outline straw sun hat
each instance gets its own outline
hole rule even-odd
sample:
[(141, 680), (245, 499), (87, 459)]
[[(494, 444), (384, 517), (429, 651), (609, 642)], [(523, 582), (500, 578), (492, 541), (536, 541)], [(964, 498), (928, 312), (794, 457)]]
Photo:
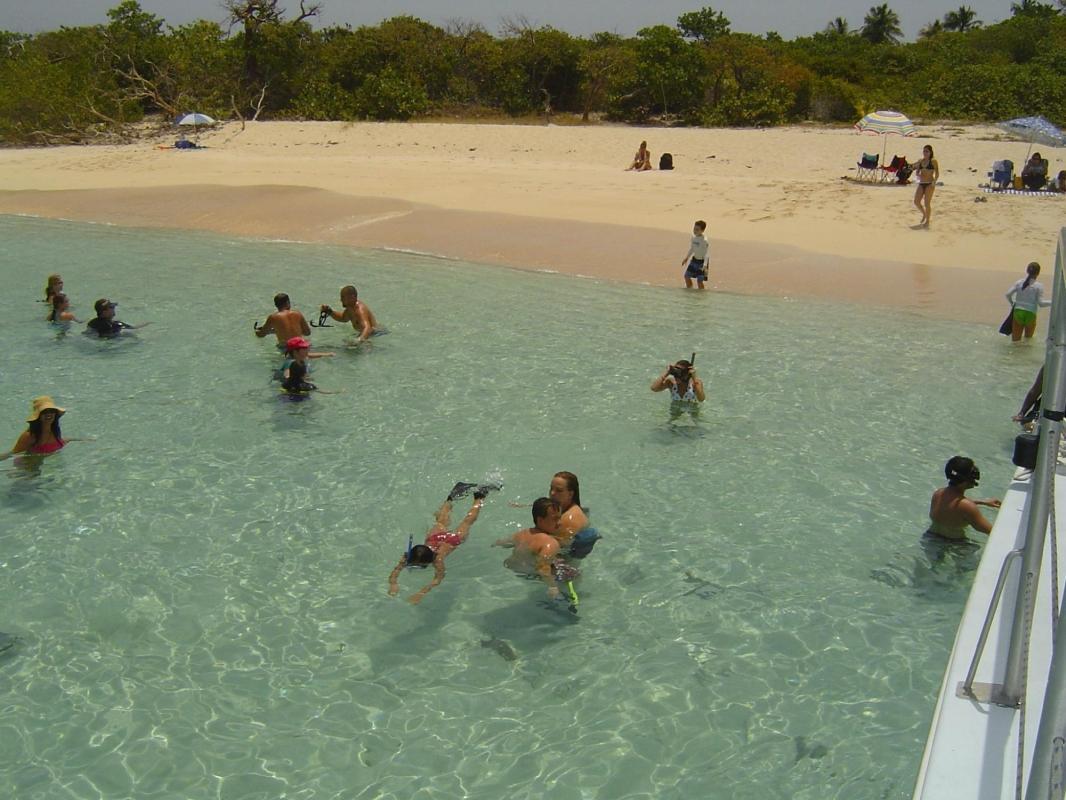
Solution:
[(60, 416), (65, 413), (65, 409), (58, 407), (54, 402), (50, 396), (41, 396), (34, 399), (31, 404), (31, 413), (26, 422), (33, 422), (39, 419), (41, 413), (47, 410), (54, 410)]

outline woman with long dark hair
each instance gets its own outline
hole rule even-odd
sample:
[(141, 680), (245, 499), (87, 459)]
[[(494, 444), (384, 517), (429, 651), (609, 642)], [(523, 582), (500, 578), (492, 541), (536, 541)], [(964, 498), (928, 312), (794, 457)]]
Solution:
[(10, 451), (0, 456), (1, 460), (17, 454), (46, 455), (55, 452), (63, 448), (68, 441), (62, 438), (59, 421), (66, 409), (58, 407), (49, 396), (41, 396), (32, 400), (31, 413), (27, 420), (28, 428), (20, 436)]
[(922, 214), (922, 219), (918, 227), (927, 227), (931, 219), (931, 201), (939, 175), (939, 165), (934, 156), (933, 149), (929, 144), (923, 147), (923, 156), (914, 166), (914, 170), (917, 176), (917, 186), (914, 200), (914, 204)]
[(1040, 275), (1041, 265), (1037, 262), (1031, 262), (1026, 269), (1026, 278), (1017, 281), (1006, 294), (1006, 299), (1013, 305), (1011, 341), (1017, 342), (1022, 338), (1023, 332), (1026, 339), (1031, 339), (1035, 332), (1037, 321), (1037, 312), (1040, 306), (1051, 306), (1051, 300), (1043, 298), (1044, 286), (1035, 279)]

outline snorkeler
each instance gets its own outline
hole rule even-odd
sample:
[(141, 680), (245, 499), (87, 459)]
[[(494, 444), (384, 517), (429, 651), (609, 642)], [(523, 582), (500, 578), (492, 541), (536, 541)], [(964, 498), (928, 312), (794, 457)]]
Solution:
[(511, 536), (498, 539), (493, 545), (500, 547), (514, 547), (514, 552), (504, 561), (504, 566), (522, 574), (538, 576), (546, 585), (548, 597), (552, 599), (560, 597), (559, 583), (570, 586), (572, 606), (576, 605), (576, 596), (572, 592), (571, 582), (580, 575), (577, 569), (565, 563), (560, 554), (561, 546), (555, 535), (559, 527), (561, 515), (559, 503), (554, 499), (542, 497), (534, 501), (532, 508), (533, 527), (521, 530)]
[(376, 332), (381, 332), (376, 319), (367, 305), (359, 299), (357, 289), (351, 285), (346, 285), (340, 291), (340, 299), (344, 308), (344, 312), (335, 312), (327, 303), (320, 306), (321, 311), (329, 315), (336, 321), (348, 321), (359, 334), (358, 342), (361, 343), (365, 341)]
[(272, 333), (276, 335), (278, 349), (284, 349), (288, 340), (300, 336), (309, 336), (311, 332), (310, 326), (301, 312), (292, 309), (289, 296), (284, 293), (277, 293), (273, 299), (277, 311), (269, 315), (263, 325), (255, 327), (255, 336), (262, 338)]
[(45, 455), (60, 451), (71, 439), (64, 439), (61, 433), (59, 421), (65, 410), (54, 403), (51, 397), (41, 396), (34, 399), (31, 404), (31, 413), (27, 419), (28, 427), (19, 437), (12, 449), (0, 456), (1, 461), (18, 454)]
[(95, 302), (94, 307), (97, 316), (87, 323), (86, 333), (92, 332), (103, 338), (114, 337), (126, 329), (133, 330), (142, 328), (151, 323), (143, 323), (139, 325), (131, 325), (120, 321), (114, 318), (116, 304), (105, 298), (101, 298)]
[[(435, 572), (431, 582), (407, 599), (413, 604), (418, 604), (431, 589), (443, 582), (445, 575), (445, 559), (454, 550), (466, 541), (472, 526), (477, 519), (487, 493), (502, 487), (497, 483), (478, 485), (467, 483), (457, 483), (437, 512), (435, 522), (428, 532), (423, 544), (411, 546), (409, 539), (408, 549), (390, 574), (388, 580), (390, 596), (394, 596), (399, 592), (398, 577), (404, 568), (410, 566), (427, 567), (432, 564)], [(474, 489), (472, 506), (455, 531), (449, 531), (452, 506), (454, 501)]]
[(704, 385), (695, 372), (693, 361), (682, 359), (675, 363), (668, 365), (667, 370), (651, 384), (651, 391), (658, 393), (669, 388), (672, 402), (676, 403), (695, 404), (704, 402), (705, 398)]
[(977, 507), (982, 505), (992, 508), (999, 508), (1002, 502), (995, 498), (979, 500), (965, 497), (966, 490), (977, 486), (980, 479), (980, 471), (971, 459), (961, 456), (953, 456), (945, 466), (945, 474), (948, 480), (948, 485), (935, 491), (932, 496), (929, 509), (930, 525), (926, 533), (946, 539), (964, 540), (967, 527), (972, 527), (981, 533), (990, 534), (992, 526)]

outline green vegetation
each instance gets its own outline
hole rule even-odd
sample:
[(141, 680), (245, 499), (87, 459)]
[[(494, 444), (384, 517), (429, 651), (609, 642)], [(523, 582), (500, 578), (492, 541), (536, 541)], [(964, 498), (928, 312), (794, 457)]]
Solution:
[(129, 124), (155, 114), (170, 117), (192, 110), (232, 119), (401, 120), (427, 116), (544, 115), (562, 114), (635, 123), (755, 126), (801, 121), (850, 122), (874, 108), (898, 108), (914, 117), (993, 120), (1038, 113), (1057, 121), (1066, 121), (1066, 0), (1053, 5), (1031, 0), (1010, 3), (1010, 19), (987, 26), (965, 5), (925, 25), (917, 42), (901, 42), (900, 17), (886, 3), (871, 7), (858, 28), (837, 17), (820, 33), (786, 41), (774, 32), (762, 37), (732, 31), (730, 20), (710, 7), (680, 15), (675, 25), (652, 25), (628, 39), (608, 32), (582, 38), (520, 19), (509, 21), (495, 37), (475, 23), (453, 22), (444, 29), (405, 15), (374, 26), (313, 28), (320, 7), (301, 2), (298, 13), (286, 16), (276, 0), (225, 0), (226, 19), (172, 27), (131, 0), (125, 0), (107, 13), (108, 23), (26, 36), (0, 30), (0, 141), (10, 144), (77, 142), (122, 134)]

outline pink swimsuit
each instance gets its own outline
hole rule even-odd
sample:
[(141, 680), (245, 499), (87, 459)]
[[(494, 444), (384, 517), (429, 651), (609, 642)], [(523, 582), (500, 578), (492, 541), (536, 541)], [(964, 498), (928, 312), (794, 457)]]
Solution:
[(459, 534), (445, 530), (438, 530), (428, 534), (424, 544), (436, 553), (443, 544), (447, 544), (453, 547), (457, 547), (462, 544), (462, 539)]
[(56, 440), (46, 444), (34, 445), (28, 450), (32, 454), (49, 454), (64, 448), (65, 442), (61, 440)]

